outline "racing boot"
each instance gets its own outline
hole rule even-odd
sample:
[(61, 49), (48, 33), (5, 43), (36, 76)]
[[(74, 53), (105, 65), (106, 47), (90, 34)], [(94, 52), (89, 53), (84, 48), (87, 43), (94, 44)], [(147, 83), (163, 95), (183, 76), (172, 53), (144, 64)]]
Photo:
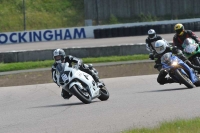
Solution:
[(200, 80), (199, 80), (193, 84), (198, 87), (199, 85), (200, 87)]
[(175, 83), (175, 81), (170, 77), (166, 77), (168, 78), (165, 78), (161, 80), (159, 80), (160, 85), (163, 85), (169, 83)]
[(174, 81), (171, 77), (167, 77), (167, 83), (175, 83), (175, 79)]
[(71, 94), (63, 89), (62, 88), (61, 96), (65, 99), (70, 99), (68, 98), (72, 97), (72, 94)]

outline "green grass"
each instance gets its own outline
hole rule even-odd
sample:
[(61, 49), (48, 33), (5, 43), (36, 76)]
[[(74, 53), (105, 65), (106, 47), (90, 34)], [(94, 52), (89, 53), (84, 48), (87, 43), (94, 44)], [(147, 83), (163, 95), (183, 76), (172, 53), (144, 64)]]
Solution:
[[(26, 26), (26, 30), (32, 30), (49, 29), (69, 27), (73, 27), (84, 26), (85, 15), (84, 12), (84, 0), (24, 0), (25, 2), (25, 12)], [(0, 32), (24, 31), (24, 11), (23, 0), (0, 0)], [(199, 15), (191, 14), (180, 16), (172, 16), (171, 14), (160, 17), (149, 14), (147, 14), (141, 13), (136, 16), (128, 18), (115, 17), (112, 13), (110, 18), (106, 20), (100, 20), (99, 24), (109, 24), (128, 23), (150, 21), (169, 20), (174, 19), (193, 18), (197, 17), (198, 19)], [(93, 25), (97, 24), (96, 20), (93, 20)]]
[(147, 128), (135, 129), (128, 131), (122, 132), (125, 133), (200, 133), (200, 118), (196, 118), (187, 120), (182, 119), (170, 122), (165, 122), (160, 125), (160, 126), (153, 128)]
[[(0, 72), (10, 71), (19, 70), (33, 69), (38, 68), (42, 68), (49, 67), (49, 69), (52, 65), (54, 61), (52, 60), (47, 60), (45, 61), (28, 62), (11, 63), (0, 63)], [(94, 63), (107, 62), (111, 62), (126, 61), (141, 60), (148, 59), (148, 55), (132, 55), (128, 56), (114, 56), (106, 57), (90, 58), (84, 58), (82, 59), (84, 63)]]
[[(48, 29), (65, 27), (82, 26), (84, 25), (84, 1), (82, 0), (50, 0), (24, 0), (25, 1), (26, 17), (26, 30)], [(0, 0), (0, 32), (17, 31), (23, 31), (24, 29), (24, 15), (23, 0), (4, 0)]]

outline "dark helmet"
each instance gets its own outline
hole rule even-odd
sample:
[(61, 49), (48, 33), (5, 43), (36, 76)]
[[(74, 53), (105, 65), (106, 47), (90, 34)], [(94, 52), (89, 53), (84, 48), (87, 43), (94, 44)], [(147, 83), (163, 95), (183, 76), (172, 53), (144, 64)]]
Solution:
[(157, 36), (155, 30), (151, 29), (148, 31), (148, 37), (151, 39), (157, 38), (155, 37)]
[(179, 23), (174, 26), (174, 31), (175, 29), (176, 34), (180, 36), (183, 35), (184, 31), (184, 26), (181, 24)]
[(57, 63), (62, 63), (66, 56), (66, 55), (63, 49), (58, 49), (54, 50), (53, 54), (53, 58), (56, 62)]

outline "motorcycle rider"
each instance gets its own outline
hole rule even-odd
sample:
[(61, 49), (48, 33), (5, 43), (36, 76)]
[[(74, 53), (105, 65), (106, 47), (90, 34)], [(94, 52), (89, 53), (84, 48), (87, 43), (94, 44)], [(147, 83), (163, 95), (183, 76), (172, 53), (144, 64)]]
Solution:
[(174, 28), (174, 29), (176, 33), (173, 38), (173, 44), (175, 47), (176, 45), (178, 49), (183, 50), (182, 45), (184, 41), (186, 38), (190, 38), (194, 39), (196, 43), (200, 44), (200, 39), (190, 30), (185, 30), (183, 24), (179, 23), (175, 25)]
[(200, 71), (200, 67), (192, 64), (191, 63), (183, 54), (181, 50), (176, 47), (171, 46), (171, 47), (167, 45), (165, 41), (161, 40), (158, 40), (157, 42), (156, 40), (155, 47), (156, 52), (155, 57), (155, 63), (154, 68), (156, 68), (160, 70), (159, 74), (157, 78), (157, 82), (162, 85), (168, 83), (172, 83), (176, 82), (170, 77), (165, 78), (168, 73), (164, 70), (162, 68), (161, 61), (161, 57), (166, 53), (171, 52), (177, 56), (182, 60), (190, 67), (198, 71)]
[[(67, 63), (65, 62), (69, 63), (69, 66), (72, 67), (72, 63), (76, 63), (79, 67), (80, 70), (85, 72), (92, 76), (96, 83), (98, 84), (100, 81), (99, 82), (99, 77), (95, 74), (93, 70), (95, 70), (90, 63), (90, 65), (83, 64), (82, 60), (73, 56), (69, 55), (67, 57), (63, 49), (57, 49), (55, 50), (54, 50), (53, 54), (53, 58), (55, 61), (53, 65), (52, 66), (51, 73), (52, 71), (52, 78), (55, 83), (56, 83), (59, 87), (61, 83), (58, 83), (58, 81), (55, 74), (56, 72), (56, 68), (58, 64), (63, 63)], [(61, 96), (65, 99), (68, 99), (73, 95), (71, 94), (63, 89), (62, 88)], [(61, 70), (59, 71), (61, 76), (62, 81), (64, 81), (63, 78), (65, 78), (66, 74), (62, 71)]]
[(154, 47), (156, 41), (159, 40), (163, 40), (167, 42), (167, 41), (162, 38), (161, 36), (157, 35), (154, 29), (150, 29), (149, 31), (148, 29), (148, 36), (145, 41), (146, 43), (146, 48), (150, 53), (149, 54), (149, 58), (152, 60), (154, 60), (154, 56), (155, 48), (154, 49), (155, 45)]

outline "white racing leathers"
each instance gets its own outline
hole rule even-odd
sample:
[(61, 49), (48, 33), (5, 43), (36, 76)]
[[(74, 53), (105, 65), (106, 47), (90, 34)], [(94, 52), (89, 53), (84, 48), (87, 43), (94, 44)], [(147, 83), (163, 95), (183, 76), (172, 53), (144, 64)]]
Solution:
[(89, 104), (87, 103), (91, 103), (92, 99), (97, 98), (98, 98), (103, 101), (108, 99), (109, 97), (109, 93), (105, 87), (105, 84), (103, 83), (96, 83), (91, 75), (80, 70), (78, 65), (70, 66), (69, 67), (69, 63), (61, 63), (56, 66), (56, 70), (53, 74), (54, 77), (55, 75), (55, 82), (60, 86), (62, 86), (62, 90), (63, 89), (73, 95), (74, 95), (80, 100), (84, 103)]

